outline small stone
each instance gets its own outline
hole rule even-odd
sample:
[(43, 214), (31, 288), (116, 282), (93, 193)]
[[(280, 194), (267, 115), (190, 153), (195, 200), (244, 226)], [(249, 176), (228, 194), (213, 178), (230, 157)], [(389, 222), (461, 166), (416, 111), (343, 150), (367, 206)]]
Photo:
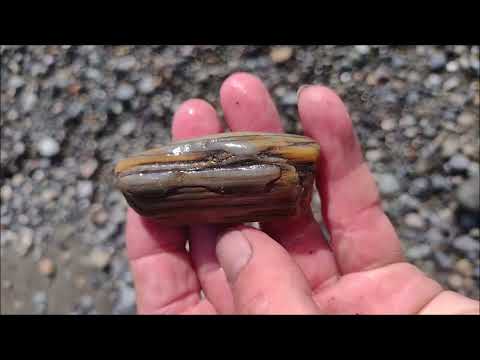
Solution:
[(87, 179), (91, 177), (95, 172), (98, 166), (98, 162), (97, 160), (92, 158), (84, 162), (80, 165), (80, 174), (83, 178)]
[(89, 198), (93, 193), (93, 183), (90, 181), (79, 181), (77, 184), (77, 193), (78, 197), (83, 198)]
[(376, 162), (381, 160), (384, 156), (384, 155), (382, 151), (377, 149), (372, 149), (374, 150), (370, 150), (366, 151), (365, 156), (368, 161), (372, 162)]
[(405, 215), (404, 220), (405, 224), (409, 227), (418, 229), (422, 229), (426, 226), (425, 221), (418, 213), (413, 212)]
[(463, 112), (457, 119), (457, 123), (463, 127), (467, 128), (472, 126), (477, 120), (478, 123), (478, 118), (476, 118), (474, 114), (469, 112)]
[(436, 74), (430, 74), (425, 81), (425, 86), (430, 89), (434, 89), (440, 87), (442, 83), (442, 78), (440, 75)]
[(436, 174), (431, 176), (431, 180), (432, 190), (433, 190), (438, 192), (449, 191), (451, 187), (450, 183), (447, 178), (438, 174)]
[(47, 308), (47, 296), (45, 292), (43, 291), (38, 291), (33, 294), (32, 298), (32, 302), (35, 314), (43, 314), (46, 312)]
[(22, 108), (24, 113), (27, 113), (31, 111), (34, 107), (37, 101), (37, 95), (30, 91), (28, 91), (22, 96), (21, 101)]
[(44, 258), (39, 261), (38, 266), (38, 270), (42, 276), (52, 277), (55, 273), (56, 269), (56, 267), (52, 260), (48, 258)]
[(441, 146), (442, 150), (442, 156), (445, 158), (449, 158), (456, 154), (457, 153), (460, 146), (458, 139), (458, 137), (454, 136), (450, 136), (444, 140)]
[(25, 83), (25, 82), (22, 77), (14, 75), (14, 76), (11, 77), (8, 82), (8, 87), (16, 89), (22, 87)]
[(277, 47), (272, 49), (270, 53), (270, 57), (273, 62), (277, 64), (279, 63), (283, 63), (289, 60), (291, 57), (293, 53), (293, 49), (290, 47), (285, 46), (283, 47)]
[(458, 201), (462, 207), (471, 211), (476, 212), (480, 212), (480, 177), (476, 176), (461, 184), (456, 192), (456, 196)]
[(132, 287), (128, 286), (121, 286), (119, 289), (117, 302), (115, 306), (115, 313), (125, 314), (129, 313), (133, 313), (135, 309), (136, 297), (135, 291)]
[(340, 76), (340, 80), (342, 83), (346, 83), (350, 82), (352, 78), (351, 73), (347, 72), (343, 72)]
[(131, 56), (125, 56), (120, 58), (116, 59), (115, 64), (115, 69), (121, 71), (128, 71), (132, 69), (136, 65), (136, 61), (135, 57)]
[(441, 268), (444, 270), (448, 270), (451, 269), (453, 263), (451, 258), (443, 252), (441, 251), (434, 251), (433, 254), (434, 258), (436, 262), (439, 266)]
[(478, 286), (476, 282), (470, 277), (465, 277), (463, 280), (463, 289), (467, 290), (465, 291), (470, 291), (474, 289), (475, 286)]
[(28, 253), (32, 246), (33, 242), (33, 240), (34, 232), (29, 228), (24, 227), (20, 231), (18, 241), (14, 246), (15, 250), (20, 256), (24, 256)]
[(356, 47), (355, 45), (355, 49), (359, 54), (363, 55), (367, 55), (370, 51), (370, 46), (368, 45), (357, 45)]
[(140, 93), (145, 94), (149, 94), (153, 92), (158, 85), (158, 82), (154, 77), (150, 76), (144, 76), (140, 81), (137, 86)]
[(379, 188), (380, 192), (384, 195), (391, 195), (395, 194), (400, 191), (400, 185), (398, 181), (394, 175), (387, 173), (384, 173), (380, 174), (376, 174), (375, 177), (377, 181)]
[(459, 70), (459, 66), (458, 62), (454, 61), (449, 61), (446, 66), (446, 70), (449, 72), (455, 72)]
[(399, 121), (399, 126), (403, 128), (406, 128), (414, 126), (417, 122), (415, 118), (411, 115), (404, 115)]
[(468, 171), (471, 161), (463, 155), (461, 154), (454, 154), (450, 159), (447, 164), (447, 166), (453, 174), (454, 173), (463, 173), (467, 171)]
[(410, 127), (406, 129), (405, 128), (404, 134), (406, 137), (411, 139), (416, 137), (418, 133), (418, 128), (416, 127)]
[(406, 257), (412, 260), (417, 260), (425, 258), (430, 255), (432, 251), (430, 246), (427, 244), (421, 244), (410, 247), (406, 252)]
[(417, 178), (411, 182), (410, 188), (409, 190), (410, 194), (420, 199), (424, 199), (428, 197), (430, 193), (431, 186), (429, 181), (428, 178), (420, 177), (421, 178)]
[(387, 119), (382, 120), (381, 125), (382, 130), (386, 131), (390, 131), (396, 128), (396, 124), (395, 120), (391, 118), (387, 118)]
[(445, 54), (440, 52), (432, 55), (430, 59), (430, 68), (434, 71), (438, 71), (443, 70), (447, 62)]
[(122, 103), (115, 101), (110, 104), (110, 108), (113, 113), (117, 115), (120, 115), (123, 111), (123, 107)]
[(102, 209), (104, 208), (97, 208), (92, 211), (92, 215), (91, 217), (93, 222), (97, 225), (104, 225), (108, 220), (108, 214)]
[(1, 188), (0, 192), (0, 196), (2, 200), (6, 202), (10, 200), (12, 198), (13, 192), (12, 188), (8, 185), (3, 185)]
[(450, 274), (447, 279), (448, 285), (452, 288), (456, 290), (460, 289), (462, 287), (463, 281), (463, 277), (458, 274)]
[(450, 91), (454, 89), (460, 85), (460, 81), (458, 77), (452, 77), (450, 78), (444, 82), (443, 87), (444, 90), (446, 91)]
[(47, 137), (40, 140), (37, 146), (37, 148), (41, 156), (46, 157), (52, 157), (58, 154), (60, 150), (60, 146), (58, 142), (54, 139), (50, 137)]
[(135, 130), (136, 126), (136, 124), (134, 120), (130, 120), (125, 122), (121, 125), (119, 130), (122, 135), (125, 136), (129, 135)]
[(83, 309), (84, 310), (90, 310), (94, 305), (93, 298), (89, 295), (84, 295), (80, 297), (79, 304)]
[(94, 267), (98, 269), (103, 269), (109, 264), (111, 257), (111, 253), (105, 250), (98, 248), (94, 248), (86, 260), (85, 264)]
[(122, 101), (126, 101), (131, 99), (134, 96), (135, 92), (135, 88), (129, 84), (125, 83), (121, 83), (118, 87), (115, 94), (117, 98), (118, 99)]
[(297, 93), (292, 91), (290, 91), (283, 95), (281, 99), (282, 104), (287, 105), (296, 105), (297, 103)]
[(467, 235), (462, 235), (454, 240), (453, 243), (453, 247), (456, 249), (461, 251), (465, 253), (478, 253), (480, 250), (480, 242)]
[(78, 276), (74, 278), (74, 285), (77, 289), (81, 290), (84, 289), (87, 284), (87, 279), (83, 276)]
[(471, 277), (473, 274), (473, 265), (469, 260), (465, 259), (461, 259), (456, 262), (455, 266), (455, 270), (462, 275), (467, 277)]
[(6, 280), (2, 280), (2, 289), (8, 290), (12, 288), (13, 287), (13, 283), (9, 280), (5, 279)]
[(14, 109), (11, 109), (7, 114), (6, 116), (7, 120), (12, 121), (13, 121), (17, 120), (19, 116), (18, 112)]

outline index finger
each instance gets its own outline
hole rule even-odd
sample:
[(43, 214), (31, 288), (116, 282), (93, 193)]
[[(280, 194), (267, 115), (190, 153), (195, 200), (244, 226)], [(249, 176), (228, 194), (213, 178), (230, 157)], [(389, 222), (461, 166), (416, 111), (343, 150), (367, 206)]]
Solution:
[(331, 90), (322, 86), (307, 86), (300, 91), (298, 103), (300, 116), (305, 132), (319, 143), (321, 148), (317, 184), (321, 196), (323, 216), (331, 233), (333, 250), (342, 274), (375, 268), (403, 260), (401, 244), (393, 227), (381, 208), (379, 195), (375, 181), (363, 157), (360, 146), (345, 106), (339, 97)]

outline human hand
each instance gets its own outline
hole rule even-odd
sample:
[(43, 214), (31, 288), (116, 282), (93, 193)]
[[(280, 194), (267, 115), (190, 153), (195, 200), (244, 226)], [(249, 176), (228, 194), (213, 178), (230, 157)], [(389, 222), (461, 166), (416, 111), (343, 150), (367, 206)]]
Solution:
[[(144, 314), (358, 314), (479, 314), (479, 302), (446, 290), (404, 259), (400, 242), (392, 225), (381, 208), (377, 187), (365, 161), (344, 104), (331, 90), (321, 86), (307, 86), (299, 91), (298, 110), (305, 134), (318, 141), (321, 147), (316, 183), (321, 195), (323, 216), (331, 235), (331, 246), (324, 240), (320, 227), (309, 210), (298, 218), (260, 224), (262, 231), (244, 225), (226, 229), (213, 225), (191, 226), (187, 229), (162, 226), (139, 216), (132, 209), (128, 210), (126, 233), (128, 254), (136, 288), (138, 312)], [(224, 81), (220, 93), (220, 100), (229, 128), (233, 131), (257, 131), (282, 132), (282, 127), (278, 113), (268, 92), (260, 80), (250, 74), (236, 73)], [(213, 107), (203, 100), (193, 99), (182, 104), (173, 118), (172, 136), (175, 140), (222, 132), (221, 124)], [(188, 239), (189, 251), (185, 248)]]

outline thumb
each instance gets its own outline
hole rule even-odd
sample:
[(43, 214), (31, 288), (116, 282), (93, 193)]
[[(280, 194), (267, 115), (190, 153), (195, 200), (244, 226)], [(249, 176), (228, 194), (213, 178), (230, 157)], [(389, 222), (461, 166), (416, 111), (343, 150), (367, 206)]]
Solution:
[(251, 314), (314, 314), (319, 312), (311, 296), (311, 290), (303, 273), (284, 248), (263, 232), (246, 226), (240, 226), (229, 230), (220, 237), (216, 247), (216, 252), (218, 260), (225, 272), (233, 293), (235, 308), (238, 313)]

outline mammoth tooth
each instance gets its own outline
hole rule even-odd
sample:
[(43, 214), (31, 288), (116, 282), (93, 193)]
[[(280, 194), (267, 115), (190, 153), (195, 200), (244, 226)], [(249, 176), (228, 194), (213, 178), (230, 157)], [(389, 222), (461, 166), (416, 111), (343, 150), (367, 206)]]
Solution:
[(119, 161), (115, 168), (115, 176), (117, 185), (131, 207), (142, 216), (152, 218), (159, 222), (171, 225), (182, 225), (206, 223), (233, 223), (267, 221), (296, 215), (304, 208), (309, 206), (315, 174), (315, 166), (319, 153), (319, 145), (307, 137), (298, 135), (274, 133), (232, 132), (190, 139), (155, 148)]

